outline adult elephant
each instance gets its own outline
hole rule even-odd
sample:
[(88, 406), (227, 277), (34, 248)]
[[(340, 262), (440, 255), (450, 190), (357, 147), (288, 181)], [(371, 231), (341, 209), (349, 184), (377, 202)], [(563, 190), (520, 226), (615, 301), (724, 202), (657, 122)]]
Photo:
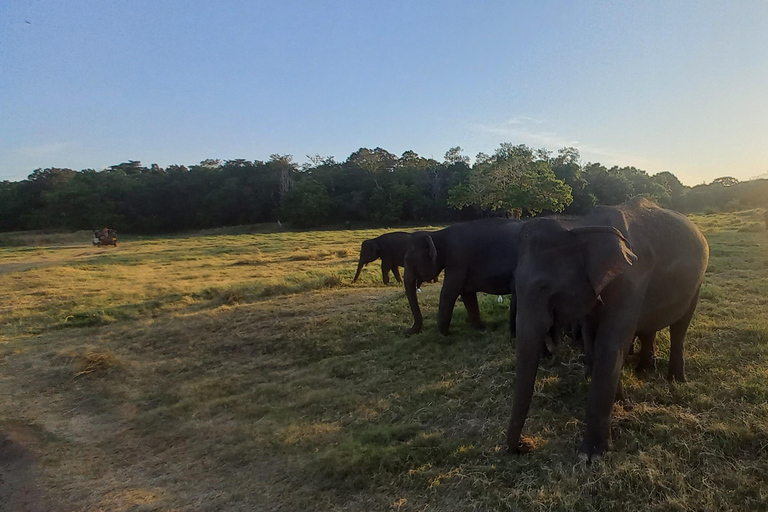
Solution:
[(542, 345), (542, 339), (554, 324), (565, 324), (588, 317), (592, 332), (593, 367), (586, 414), (586, 432), (578, 452), (589, 460), (600, 456), (610, 445), (610, 419), (625, 355), (637, 333), (647, 344), (656, 331), (669, 326), (671, 342), (669, 378), (684, 382), (683, 341), (698, 301), (699, 291), (708, 262), (708, 244), (699, 229), (683, 215), (664, 209), (645, 199), (636, 199), (615, 207), (598, 207), (577, 222), (566, 222), (553, 218), (535, 219), (526, 223), (521, 232), (515, 285), (519, 306), (517, 312), (516, 377), (513, 407), (507, 437), (508, 449), (513, 452), (526, 451), (529, 447), (521, 442), (520, 436), (530, 406)]
[[(447, 334), (456, 300), (461, 295), (471, 323), (478, 329), (485, 327), (481, 319), (477, 297), (477, 291), (498, 295), (513, 293), (512, 285), (517, 258), (517, 242), (522, 222), (508, 219), (492, 218), (457, 224), (436, 232), (419, 232), (412, 235), (405, 261), (405, 285), (406, 293), (413, 316), (413, 326), (407, 330), (408, 334), (419, 333), (422, 327), (423, 319), (417, 297), (417, 290), (423, 283), (437, 278), (438, 274), (444, 270), (443, 285), (441, 290), (438, 311), (438, 328), (441, 334)], [(514, 295), (511, 310), (515, 312)], [(514, 323), (514, 313), (509, 319)]]
[(402, 282), (398, 267), (405, 267), (405, 256), (410, 242), (411, 234), (404, 232), (390, 232), (382, 235), (373, 239), (369, 239), (362, 242), (358, 266), (353, 282), (357, 281), (364, 266), (380, 258), (381, 264), (382, 277), (385, 284), (389, 284), (389, 274), (391, 270), (398, 283)]

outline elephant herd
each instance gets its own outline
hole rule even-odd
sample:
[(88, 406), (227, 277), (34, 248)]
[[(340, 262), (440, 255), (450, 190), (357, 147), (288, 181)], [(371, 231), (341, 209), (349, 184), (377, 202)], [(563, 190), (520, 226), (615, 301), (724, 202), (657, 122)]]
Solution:
[(664, 327), (670, 327), (669, 379), (685, 381), (683, 340), (696, 307), (709, 256), (708, 245), (700, 230), (686, 217), (640, 197), (617, 206), (600, 206), (583, 216), (552, 216), (522, 221), (494, 218), (462, 223), (435, 232), (391, 233), (363, 242), (355, 281), (364, 265), (380, 257), (384, 282), (388, 282), (390, 269), (401, 283), (398, 267), (404, 267), (405, 289), (414, 321), (408, 333), (420, 332), (423, 321), (416, 294), (421, 283), (434, 280), (444, 272), (438, 308), (438, 330), (447, 335), (455, 302), (461, 297), (472, 325), (483, 328), (476, 293), (511, 294), (510, 329), (515, 338), (516, 370), (513, 406), (507, 434), (508, 451), (519, 454), (531, 449), (521, 436), (532, 399), (539, 361), (553, 332), (568, 326), (582, 342), (591, 379), (587, 404), (586, 429), (578, 454), (589, 461), (599, 458), (610, 445), (610, 423), (614, 400), (621, 395), (620, 373), (636, 336), (641, 342), (639, 367), (653, 366), (655, 334)]

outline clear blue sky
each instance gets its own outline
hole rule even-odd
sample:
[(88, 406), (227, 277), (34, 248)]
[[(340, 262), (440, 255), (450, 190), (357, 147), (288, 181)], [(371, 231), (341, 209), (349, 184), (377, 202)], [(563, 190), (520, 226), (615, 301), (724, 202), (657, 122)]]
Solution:
[(727, 174), (743, 180), (768, 172), (768, 1), (628, 1), (624, 2), (392, 1), (89, 1), (1, 0), (0, 5), (0, 179), (21, 180), (37, 167), (101, 168), (131, 159), (147, 164), (194, 164), (206, 158), (266, 160), (271, 153), (291, 154), (301, 163), (307, 154), (333, 155), (340, 161), (360, 147), (382, 147), (398, 155), (407, 150), (440, 160), (449, 147), (460, 145), (470, 157), (481, 151), (490, 153), (503, 141), (556, 150), (565, 145), (578, 147), (584, 161), (636, 166), (653, 173), (668, 169), (691, 186)]

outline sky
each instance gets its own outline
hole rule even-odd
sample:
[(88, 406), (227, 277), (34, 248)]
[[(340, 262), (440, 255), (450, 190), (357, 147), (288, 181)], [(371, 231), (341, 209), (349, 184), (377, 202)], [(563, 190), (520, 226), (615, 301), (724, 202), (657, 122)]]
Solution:
[(467, 156), (492, 152), (504, 141), (552, 150), (571, 145), (579, 150), (583, 161), (642, 168), (652, 174), (669, 170), (690, 186), (727, 175), (744, 181), (768, 171), (768, 1), (458, 1), (297, 1), (99, 0), (89, 1), (1, 0), (0, 5), (0, 180), (22, 180), (38, 167), (100, 168), (130, 160), (152, 163), (193, 165), (207, 158), (265, 160), (272, 154), (290, 154), (300, 163), (315, 153), (342, 161), (360, 147), (381, 147), (398, 155), (408, 150), (440, 160), (449, 148), (460, 145)]

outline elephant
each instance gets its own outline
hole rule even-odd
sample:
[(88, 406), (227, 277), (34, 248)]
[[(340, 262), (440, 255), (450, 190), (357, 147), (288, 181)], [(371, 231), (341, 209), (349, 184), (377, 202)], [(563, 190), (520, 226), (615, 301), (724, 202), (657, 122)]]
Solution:
[(529, 451), (529, 444), (521, 442), (521, 433), (530, 407), (542, 346), (541, 340), (554, 324), (563, 325), (583, 318), (591, 332), (585, 335), (585, 342), (591, 345), (593, 363), (586, 414), (586, 431), (579, 449), (580, 456), (588, 461), (597, 460), (610, 445), (610, 420), (624, 359), (635, 336), (639, 336), (647, 353), (657, 330), (670, 326), (671, 347), (668, 378), (680, 382), (685, 380), (683, 342), (697, 303), (709, 256), (709, 247), (700, 230), (683, 215), (660, 207), (650, 200), (638, 198), (614, 207), (597, 207), (576, 222), (545, 218), (529, 220), (521, 230), (515, 274), (515, 290), (519, 305), (517, 311), (516, 373), (513, 405), (507, 436), (507, 449), (514, 454)]
[[(522, 222), (516, 220), (497, 218), (489, 218), (454, 225), (435, 232), (413, 233), (405, 259), (405, 289), (413, 317), (413, 325), (405, 333), (412, 334), (420, 332), (423, 324), (423, 318), (418, 304), (417, 291), (421, 284), (434, 279), (444, 270), (443, 286), (441, 290), (438, 311), (438, 328), (441, 334), (447, 335), (456, 301), (460, 295), (474, 328), (483, 329), (484, 325), (481, 319), (477, 297), (477, 291), (498, 295), (511, 294), (515, 267), (517, 263), (517, 242)], [(515, 311), (513, 294), (511, 311)], [(510, 315), (510, 322), (514, 325), (514, 316)]]
[(411, 233), (401, 232), (390, 232), (382, 235), (373, 239), (369, 239), (362, 242), (358, 266), (353, 282), (357, 281), (364, 266), (380, 258), (383, 282), (389, 285), (389, 274), (391, 270), (397, 282), (401, 283), (402, 281), (398, 267), (405, 267), (405, 256), (411, 237)]
[[(633, 336), (628, 348), (624, 353), (624, 364), (628, 363), (630, 355), (637, 354), (637, 360), (634, 370), (638, 374), (656, 367), (655, 343), (657, 331), (637, 333)], [(586, 317), (575, 323), (574, 330), (574, 340), (584, 352), (586, 367), (585, 377), (590, 377), (594, 368), (594, 343), (597, 330), (597, 315), (595, 311), (599, 310), (600, 304), (598, 304), (595, 309)], [(615, 394), (615, 401), (620, 402), (626, 399), (620, 379), (619, 380)], [(635, 338), (640, 341), (640, 350), (636, 353), (635, 344)], [(631, 406), (625, 402), (624, 406)]]

